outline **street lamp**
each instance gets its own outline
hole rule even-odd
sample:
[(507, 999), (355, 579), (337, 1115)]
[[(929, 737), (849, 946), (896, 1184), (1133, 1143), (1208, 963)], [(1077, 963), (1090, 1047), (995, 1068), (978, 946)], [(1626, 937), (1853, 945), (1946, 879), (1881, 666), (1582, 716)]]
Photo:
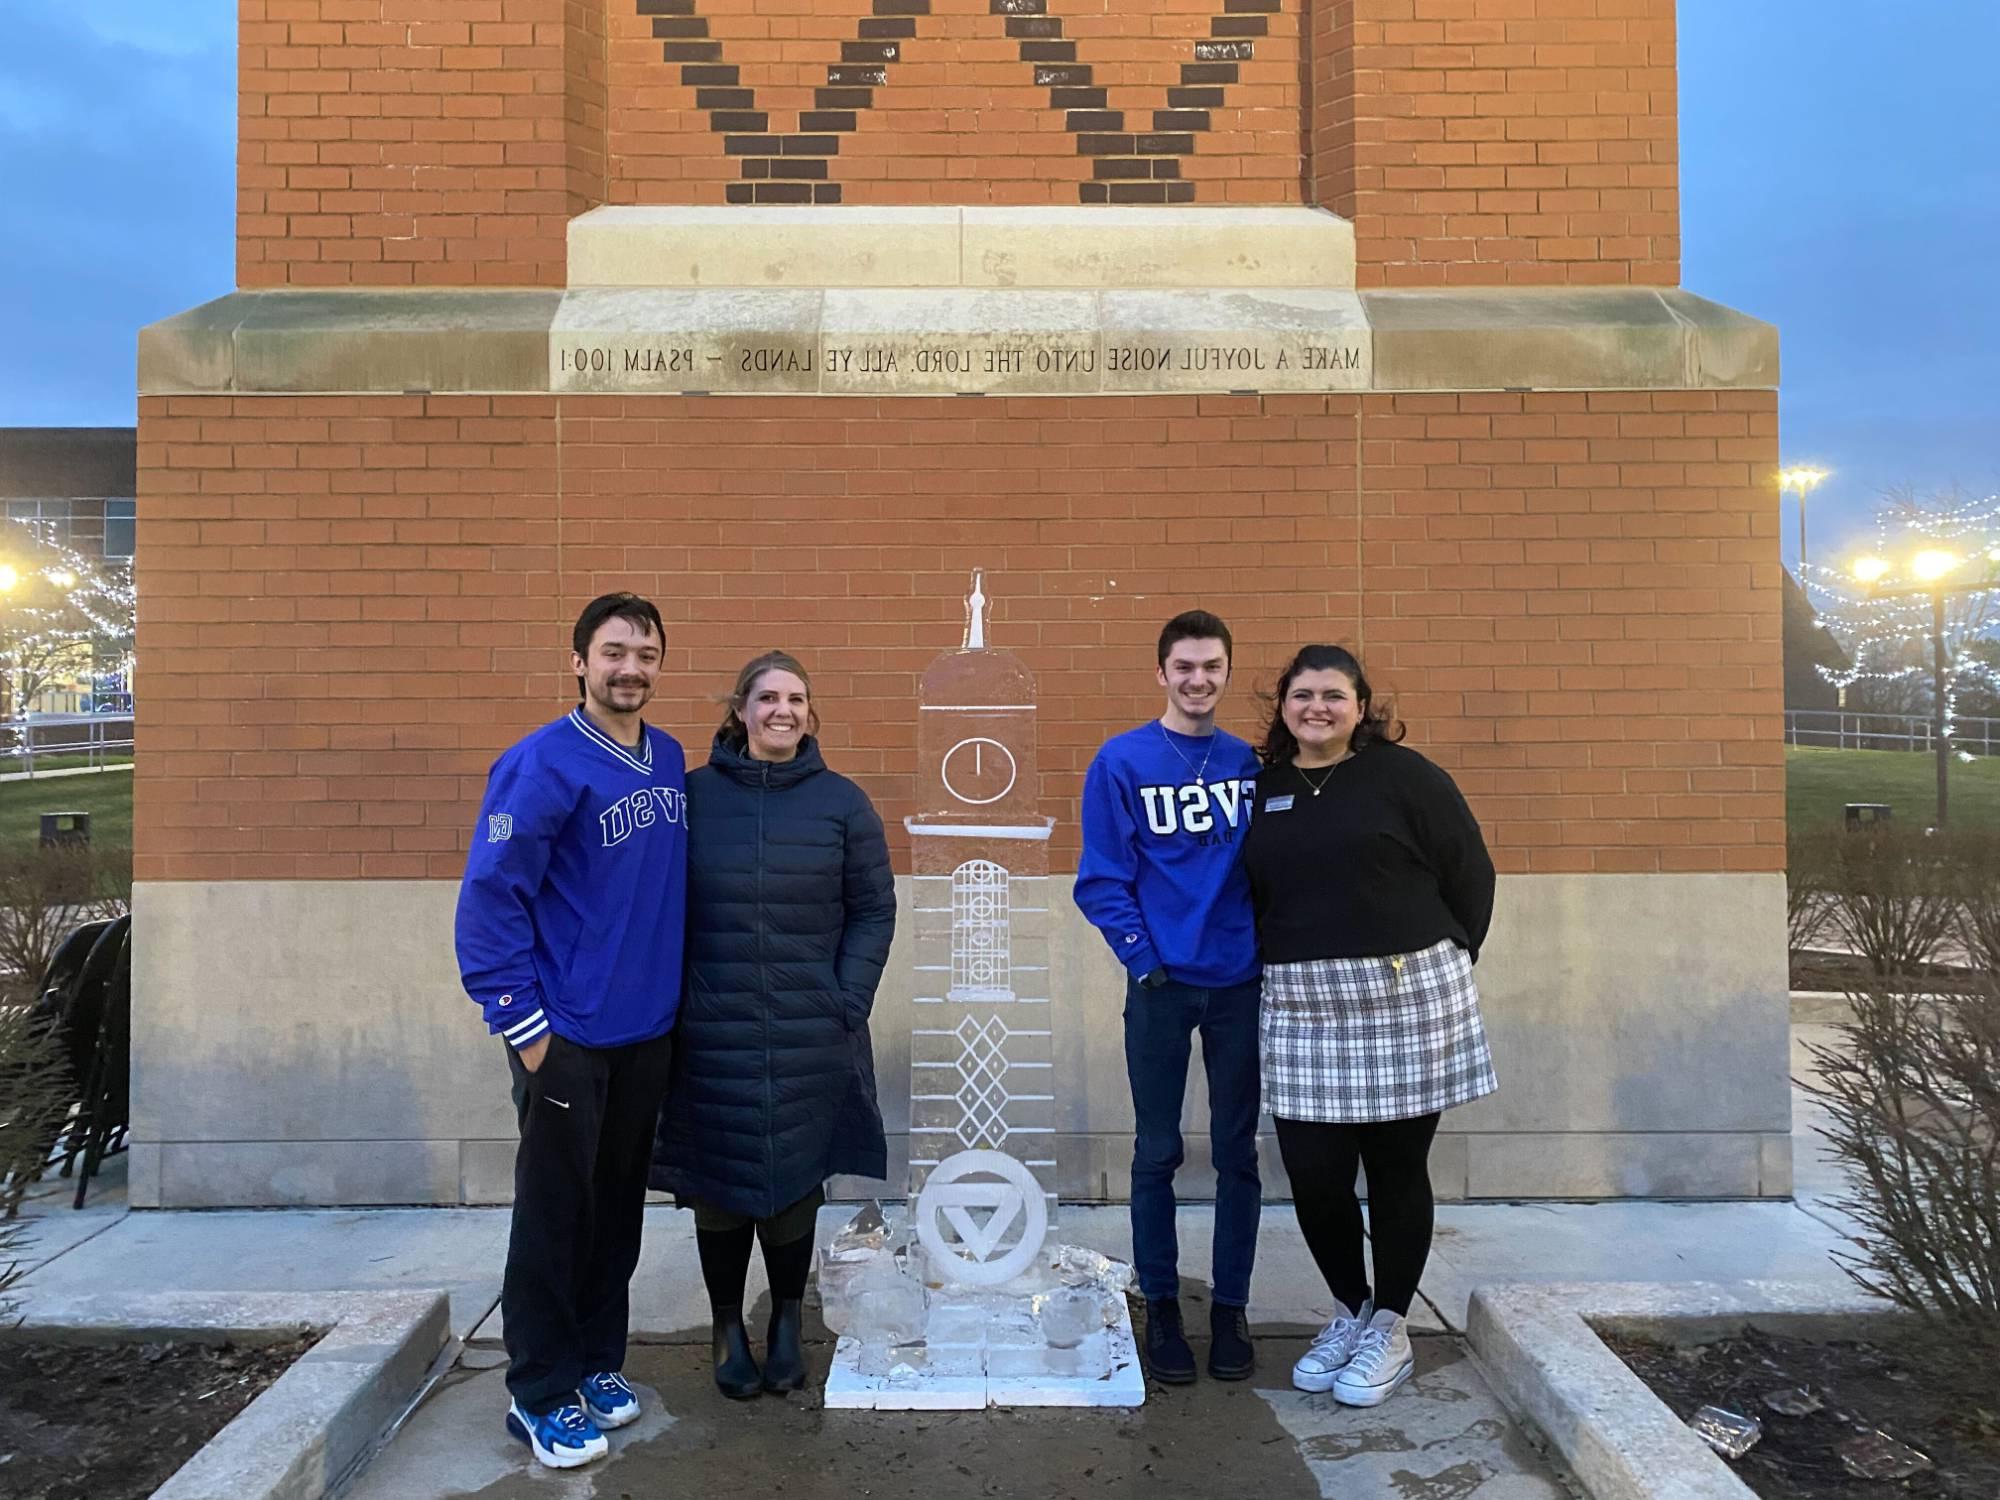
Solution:
[(1991, 586), (1980, 580), (1953, 584), (1947, 581), (1964, 560), (1952, 551), (1932, 548), (1917, 552), (1909, 561), (1909, 574), (1919, 582), (1917, 587), (1881, 589), (1878, 583), (1892, 572), (1892, 564), (1878, 556), (1857, 558), (1850, 570), (1853, 577), (1877, 597), (1886, 598), (1927, 595), (1931, 603), (1931, 626), (1933, 701), (1932, 726), (1936, 766), (1936, 826), (1943, 830), (1947, 821), (1949, 752), (1946, 737), (1945, 601), (1948, 595), (1977, 591)]
[(1800, 573), (1802, 583), (1807, 561), (1806, 542), (1806, 500), (1809, 492), (1830, 476), (1830, 471), (1811, 465), (1796, 465), (1779, 471), (1778, 478), (1780, 493), (1790, 490), (1798, 493), (1800, 512)]

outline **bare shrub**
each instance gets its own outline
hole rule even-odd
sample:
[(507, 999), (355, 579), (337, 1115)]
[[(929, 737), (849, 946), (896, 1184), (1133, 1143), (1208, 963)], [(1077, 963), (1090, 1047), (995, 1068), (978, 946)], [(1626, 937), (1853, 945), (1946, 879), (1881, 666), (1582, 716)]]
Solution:
[(1811, 948), (1827, 926), (1832, 912), (1828, 886), (1835, 841), (1846, 836), (1836, 831), (1815, 828), (1791, 831), (1788, 837), (1787, 872), (1788, 945), (1793, 954)]
[(1916, 974), (1929, 962), (1955, 923), (1957, 889), (1948, 837), (1884, 829), (1843, 834), (1827, 846), (1826, 877), (1828, 916), (1832, 929), (1868, 962), (1873, 975), (1886, 978)]
[(1868, 1230), (1858, 1251), (1834, 1256), (1860, 1286), (1941, 1324), (1955, 1337), (1970, 1337), (2000, 1352), (2000, 975), (1988, 970), (1977, 994), (1918, 996), (1881, 979), (1850, 995), (1855, 1015), (1834, 1045), (1810, 1045), (1820, 1080), (1805, 1087), (1824, 1103), (1832, 1121), (1822, 1132), (1850, 1176), (1850, 1194), (1840, 1205)]
[(74, 1099), (65, 1052), (56, 1025), (21, 1002), (0, 996), (0, 1222), (13, 1219), (30, 1186), (38, 1179)]
[(71, 846), (46, 849), (35, 848), (0, 850), (0, 984), (21, 988), (38, 985), (57, 947), (69, 933), (87, 922), (123, 915), (129, 908), (132, 878), (131, 850), (121, 846)]
[(0, 1325), (12, 1321), (20, 1310), (18, 1300), (10, 1294), (26, 1274), (23, 1259), (34, 1221), (13, 1219), (0, 1221)]
[(2000, 973), (2000, 831), (1953, 834), (1952, 864), (1954, 873), (1955, 935), (1971, 966), (1986, 973)]

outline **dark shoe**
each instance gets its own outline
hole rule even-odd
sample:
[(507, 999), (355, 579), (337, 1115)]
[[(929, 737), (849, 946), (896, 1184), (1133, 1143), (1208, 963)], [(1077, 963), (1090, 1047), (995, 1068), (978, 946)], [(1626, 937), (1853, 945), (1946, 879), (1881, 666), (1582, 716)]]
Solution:
[(1210, 1315), (1211, 1341), (1208, 1368), (1214, 1378), (1231, 1381), (1246, 1379), (1255, 1372), (1254, 1347), (1249, 1336), (1246, 1313), (1243, 1308), (1212, 1304)]
[(1185, 1337), (1179, 1304), (1176, 1298), (1146, 1300), (1145, 1360), (1152, 1377), (1166, 1384), (1182, 1385), (1194, 1382), (1198, 1375), (1193, 1353)]
[(730, 1309), (715, 1316), (712, 1326), (712, 1346), (715, 1382), (719, 1390), (730, 1399), (742, 1400), (757, 1397), (763, 1389), (763, 1378), (751, 1350), (740, 1309)]
[(802, 1302), (796, 1298), (776, 1302), (768, 1328), (766, 1356), (762, 1378), (763, 1390), (775, 1393), (795, 1392), (803, 1388), (807, 1379), (802, 1343)]

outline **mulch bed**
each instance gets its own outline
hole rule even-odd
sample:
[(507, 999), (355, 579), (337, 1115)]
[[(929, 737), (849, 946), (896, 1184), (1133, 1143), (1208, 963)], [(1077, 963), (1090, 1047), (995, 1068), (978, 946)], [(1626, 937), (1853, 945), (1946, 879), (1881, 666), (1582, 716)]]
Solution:
[(0, 1494), (25, 1500), (144, 1500), (314, 1344), (316, 1333), (278, 1344), (247, 1347), (170, 1343), (105, 1345), (39, 1344), (22, 1337), (0, 1338)]
[[(1894, 1494), (1931, 1500), (1991, 1500), (2000, 1495), (2000, 1388), (1990, 1362), (1956, 1344), (1918, 1333), (1887, 1340), (1825, 1343), (1748, 1331), (1739, 1336), (1698, 1346), (1676, 1346), (1611, 1334), (1604, 1341), (1683, 1419), (1707, 1404), (1760, 1419), (1764, 1436), (1744, 1457), (1725, 1461), (1762, 1500), (1878, 1500)], [(1935, 1467), (1899, 1481), (1852, 1477), (1835, 1451), (1843, 1442), (1876, 1430), (1928, 1457)], [(1812, 1415), (1789, 1418), (1770, 1409), (1763, 1399), (1770, 1392), (1803, 1385), (1825, 1403)]]

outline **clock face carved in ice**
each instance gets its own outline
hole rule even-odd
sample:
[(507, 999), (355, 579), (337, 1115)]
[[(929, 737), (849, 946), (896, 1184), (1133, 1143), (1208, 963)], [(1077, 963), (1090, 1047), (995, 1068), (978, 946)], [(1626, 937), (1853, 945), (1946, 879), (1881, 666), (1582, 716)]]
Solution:
[(1017, 775), (1015, 757), (1000, 741), (985, 737), (972, 737), (958, 741), (943, 758), (941, 773), (946, 790), (961, 802), (975, 806), (990, 804), (1003, 798), (1013, 789)]

